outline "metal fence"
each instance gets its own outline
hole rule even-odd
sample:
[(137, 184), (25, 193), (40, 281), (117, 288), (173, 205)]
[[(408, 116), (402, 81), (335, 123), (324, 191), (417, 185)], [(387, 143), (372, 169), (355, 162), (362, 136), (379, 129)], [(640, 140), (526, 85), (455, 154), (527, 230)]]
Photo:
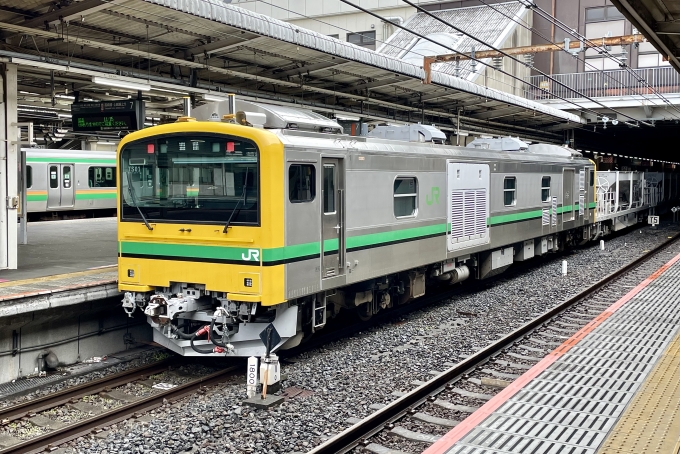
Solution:
[[(626, 70), (615, 70), (562, 74), (553, 75), (552, 77), (567, 86), (562, 86), (541, 75), (530, 76), (527, 81), (532, 84), (548, 91), (548, 93), (530, 85), (526, 84), (526, 98), (533, 100), (564, 98), (580, 98), (584, 95), (590, 97), (626, 96), (655, 94), (651, 87), (660, 93), (680, 93), (680, 74), (673, 68), (668, 66)], [(575, 90), (582, 94), (577, 94)]]

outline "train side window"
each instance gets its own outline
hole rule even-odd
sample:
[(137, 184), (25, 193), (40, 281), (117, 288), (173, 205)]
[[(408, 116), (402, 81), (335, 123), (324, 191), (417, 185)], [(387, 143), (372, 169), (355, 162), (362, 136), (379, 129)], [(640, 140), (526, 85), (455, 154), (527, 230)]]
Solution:
[(413, 177), (397, 177), (394, 182), (394, 213), (395, 217), (399, 218), (415, 216), (417, 208), (417, 200), (418, 190), (417, 179)]
[(550, 202), (551, 200), (550, 194), (551, 178), (550, 176), (543, 176), (542, 179), (541, 188), (541, 192), (542, 202)]
[(324, 164), (323, 185), (324, 194), (323, 201), (323, 206), (324, 214), (330, 214), (335, 213), (335, 198), (336, 194), (335, 183), (335, 164)]
[(57, 166), (50, 166), (49, 171), (50, 188), (55, 189), (59, 187), (58, 178), (58, 170)]
[(592, 168), (589, 173), (589, 186), (592, 187), (594, 186), (595, 172)]
[(514, 206), (516, 203), (516, 177), (504, 177), (504, 206)]
[(88, 183), (90, 188), (101, 187), (109, 187), (111, 188), (116, 186), (116, 173), (114, 167), (88, 167)]
[(308, 164), (292, 164), (289, 168), (289, 199), (291, 203), (295, 203), (310, 202), (314, 200), (315, 196), (316, 183), (315, 180), (315, 169), (314, 165)]
[(63, 169), (63, 178), (62, 183), (63, 181), (63, 187), (67, 189), (71, 187), (71, 166), (64, 166)]
[(32, 172), (32, 167), (30, 166), (26, 166), (26, 188), (31, 188), (32, 186), (33, 181)]

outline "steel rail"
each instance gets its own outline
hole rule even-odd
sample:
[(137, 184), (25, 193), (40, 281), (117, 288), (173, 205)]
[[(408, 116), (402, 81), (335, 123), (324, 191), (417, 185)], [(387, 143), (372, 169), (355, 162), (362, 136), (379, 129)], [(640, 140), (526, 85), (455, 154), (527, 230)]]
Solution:
[(67, 404), (70, 400), (80, 398), (87, 395), (96, 394), (103, 391), (107, 388), (117, 387), (138, 379), (144, 379), (150, 375), (156, 374), (167, 370), (174, 363), (170, 358), (143, 366), (118, 373), (79, 385), (67, 388), (57, 392), (26, 402), (0, 409), (0, 422), (6, 422), (21, 418), (29, 414), (44, 411), (57, 406)]
[(606, 285), (648, 260), (657, 253), (676, 241), (680, 237), (679, 233), (618, 270), (611, 273), (593, 285), (563, 302), (494, 343), (488, 346), (379, 410), (372, 414), (311, 450), (306, 454), (330, 454), (345, 453), (357, 446), (363, 441), (381, 431), (384, 427), (400, 418), (412, 409), (423, 403), (431, 396), (443, 390), (451, 382), (458, 379), (489, 360), (493, 356), (499, 353), (535, 330), (579, 301), (589, 296)]
[(195, 393), (202, 387), (210, 386), (222, 382), (236, 370), (241, 367), (233, 366), (203, 377), (199, 378), (166, 391), (151, 395), (113, 409), (85, 420), (80, 421), (4, 449), (0, 450), (0, 454), (30, 454), (42, 452), (46, 449), (52, 449), (59, 445), (83, 436), (94, 431), (130, 418), (138, 414), (160, 407), (166, 401), (177, 400)]

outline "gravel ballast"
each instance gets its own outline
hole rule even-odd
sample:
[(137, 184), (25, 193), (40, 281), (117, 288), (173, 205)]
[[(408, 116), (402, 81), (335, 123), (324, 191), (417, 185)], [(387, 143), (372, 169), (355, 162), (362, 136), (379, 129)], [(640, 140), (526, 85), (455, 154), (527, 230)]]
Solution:
[[(663, 242), (678, 230), (676, 226), (667, 226), (654, 230), (647, 227), (613, 238), (605, 238), (606, 250), (601, 252), (597, 243), (565, 254), (535, 259), (532, 266), (520, 274), (511, 272), (488, 283), (485, 289), (466, 290), (463, 286), (458, 296), (427, 307), (316, 350), (293, 357), (282, 365), (282, 371), (287, 377), (283, 388), (295, 386), (312, 392), (302, 398), (293, 398), (266, 412), (241, 405), (245, 395), (245, 378), (154, 410), (143, 420), (129, 420), (112, 427), (106, 438), (84, 437), (70, 443), (69, 447), (81, 453), (175, 453), (191, 449), (203, 453), (285, 453), (305, 452), (349, 426), (347, 418), (362, 418), (373, 412), (371, 404), (386, 404), (395, 399), (393, 391), (410, 391), (415, 380), (427, 381), (432, 377), (430, 371), (446, 369), (445, 362), (454, 363), (493, 342)], [(569, 275), (561, 276), (561, 261), (568, 260)], [(528, 356), (543, 356), (537, 352), (529, 349), (524, 354)], [(551, 348), (536, 346), (547, 352)], [(481, 402), (471, 400), (471, 406)]]

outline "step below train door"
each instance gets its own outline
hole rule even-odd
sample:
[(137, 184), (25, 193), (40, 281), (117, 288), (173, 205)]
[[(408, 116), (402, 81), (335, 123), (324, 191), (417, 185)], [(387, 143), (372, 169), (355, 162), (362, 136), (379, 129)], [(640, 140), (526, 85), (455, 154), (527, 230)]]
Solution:
[(447, 248), (448, 252), (453, 252), (467, 248), (490, 243), (489, 214), (489, 192), (490, 172), (488, 164), (463, 163), (447, 161)]
[(321, 253), (321, 275), (322, 279), (332, 278), (344, 274), (345, 243), (344, 238), (345, 231), (344, 206), (344, 193), (343, 160), (339, 158), (322, 158), (322, 219), (321, 226), (322, 230)]

